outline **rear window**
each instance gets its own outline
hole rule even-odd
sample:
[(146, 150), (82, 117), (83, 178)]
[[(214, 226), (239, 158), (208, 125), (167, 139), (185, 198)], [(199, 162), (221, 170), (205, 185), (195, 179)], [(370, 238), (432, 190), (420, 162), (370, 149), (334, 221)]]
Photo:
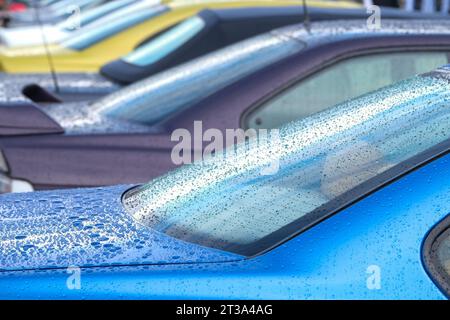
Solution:
[[(153, 228), (176, 238), (206, 246), (250, 256), (270, 248), (338, 208), (344, 203), (351, 201), (375, 187), (369, 183), (373, 179), (394, 169), (405, 170), (405, 163), (432, 148), (448, 141), (450, 137), (450, 85), (446, 76), (449, 72), (444, 69), (435, 75), (416, 77), (337, 106), (281, 128), (278, 139), (256, 144), (242, 144), (237, 147), (237, 153), (233, 148), (203, 163), (185, 166), (124, 196), (125, 207), (136, 219)], [(263, 169), (275, 163), (279, 168), (274, 174), (262, 175)], [(385, 178), (391, 180), (396, 171)]]
[(146, 66), (156, 62), (165, 57), (180, 47), (191, 39), (201, 31), (205, 26), (205, 21), (201, 18), (196, 16), (186, 20), (178, 25), (157, 37), (148, 43), (140, 47), (136, 50), (123, 58), (124, 61), (138, 66)]

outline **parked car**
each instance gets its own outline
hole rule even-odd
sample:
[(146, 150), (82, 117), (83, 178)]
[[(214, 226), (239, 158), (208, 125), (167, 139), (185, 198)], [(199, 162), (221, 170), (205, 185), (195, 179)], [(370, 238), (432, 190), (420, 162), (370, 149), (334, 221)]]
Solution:
[[(266, 8), (262, 7), (223, 9), (207, 9), (175, 26), (147, 40), (136, 48), (132, 53), (105, 65), (101, 69), (100, 74), (94, 73), (59, 73), (55, 75), (58, 81), (58, 89), (56, 93), (53, 77), (49, 74), (19, 74), (15, 75), (5, 74), (0, 75), (0, 79), (5, 79), (5, 91), (9, 93), (4, 99), (13, 100), (27, 99), (37, 102), (59, 102), (77, 100), (91, 100), (112, 92), (116, 91), (121, 87), (208, 53), (275, 28), (304, 21), (303, 7), (294, 5), (292, 6)], [(354, 9), (330, 9), (313, 7), (309, 9), (309, 18), (316, 21), (332, 19), (342, 19), (367, 16), (366, 10)]]
[[(58, 90), (56, 90), (53, 77), (49, 74), (0, 74), (0, 80), (4, 80), (4, 91), (9, 93), (2, 100), (29, 100), (37, 102), (65, 102), (95, 99), (117, 90), (121, 87), (221, 48), (272, 29), (304, 20), (303, 6), (265, 7), (221, 9), (207, 9), (175, 26), (147, 39), (142, 43), (131, 53), (121, 58), (102, 66), (99, 73), (58, 73), (54, 76), (58, 79)], [(309, 6), (309, 19), (313, 21), (351, 19), (362, 18), (366, 19), (370, 14), (364, 9), (333, 9)], [(384, 18), (412, 19), (420, 15), (393, 9), (386, 8), (381, 11)]]
[[(245, 143), (198, 163), (180, 168), (143, 186), (124, 185), (104, 188), (67, 190), (3, 195), (0, 204), (0, 270), (0, 298), (82, 299), (410, 299), (443, 299), (449, 296), (450, 160), (450, 64), (432, 72), (412, 78), (336, 106), (279, 129), (279, 140), (262, 144)], [(266, 175), (261, 172), (272, 162), (278, 162), (278, 170)], [(137, 163), (123, 161), (122, 173)]]
[(126, 87), (93, 103), (78, 102), (74, 103), (37, 105), (24, 102), (6, 104), (0, 107), (0, 148), (3, 160), (3, 190), (38, 190), (70, 187), (111, 185), (123, 183), (142, 183), (159, 176), (176, 167), (171, 157), (172, 151), (177, 142), (172, 140), (172, 133), (180, 127), (194, 133), (194, 121), (200, 121), (204, 130), (215, 128), (223, 132), (227, 129), (270, 128), (325, 110), (336, 104), (422, 72), (432, 70), (435, 66), (448, 63), (448, 54), (450, 46), (450, 22), (384, 21), (381, 30), (369, 30), (364, 21), (313, 22), (307, 31), (303, 25), (286, 27), (236, 44)]
[[(292, 7), (253, 8), (245, 8), (218, 10), (204, 10), (194, 17), (187, 19), (176, 27), (170, 29), (159, 37), (155, 37), (139, 46), (137, 50), (120, 59), (116, 60), (105, 65), (100, 69), (100, 73), (109, 79), (124, 84), (128, 84), (165, 70), (208, 53), (261, 33), (280, 27), (305, 21), (304, 10), (302, 6)], [(370, 15), (365, 8), (326, 8), (309, 6), (308, 11), (308, 17), (310, 21), (361, 19), (367, 19)], [(395, 9), (383, 8), (380, 15), (385, 19), (416, 19), (423, 16), (416, 13), (406, 12)], [(442, 19), (441, 15), (428, 15), (429, 19)], [(185, 32), (180, 37), (181, 31)]]
[[(25, 46), (42, 45), (44, 36), (47, 43), (49, 44), (58, 43), (72, 36), (81, 29), (100, 18), (125, 6), (132, 4), (136, 0), (117, 0), (107, 2), (87, 10), (79, 12), (79, 16), (75, 19), (67, 19), (55, 24), (51, 24), (27, 26), (12, 28), (6, 28), (0, 29), (0, 45), (8, 47), (16, 47)], [(159, 2), (155, 0), (155, 4)]]
[[(55, 72), (77, 72), (86, 71), (97, 72), (101, 66), (130, 52), (141, 43), (150, 37), (176, 24), (206, 8), (222, 8), (268, 6), (285, 6), (299, 3), (292, 0), (281, 1), (261, 0), (237, 1), (201, 1), (192, 3), (172, 1), (166, 4), (155, 5), (153, 0), (142, 0), (133, 5), (128, 6), (96, 21), (80, 31), (69, 39), (53, 45), (15, 48), (5, 48), (0, 51), (0, 71), (11, 73), (28, 73), (35, 72), (50, 73), (49, 54), (50, 56)], [(341, 3), (325, 2), (318, 1), (317, 6), (331, 6), (340, 7)]]

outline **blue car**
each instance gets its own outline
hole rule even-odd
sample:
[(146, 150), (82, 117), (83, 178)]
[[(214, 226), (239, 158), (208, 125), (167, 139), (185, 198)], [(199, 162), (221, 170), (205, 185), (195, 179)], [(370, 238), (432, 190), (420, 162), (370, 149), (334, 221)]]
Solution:
[(445, 299), (450, 294), (450, 64), (429, 73), (412, 78), (346, 102), (269, 132), (258, 139), (252, 138), (223, 152), (213, 152), (200, 162), (184, 166), (143, 186), (126, 185), (103, 188), (37, 192), (28, 194), (9, 194), (0, 196), (0, 298), (43, 299), (391, 299)]

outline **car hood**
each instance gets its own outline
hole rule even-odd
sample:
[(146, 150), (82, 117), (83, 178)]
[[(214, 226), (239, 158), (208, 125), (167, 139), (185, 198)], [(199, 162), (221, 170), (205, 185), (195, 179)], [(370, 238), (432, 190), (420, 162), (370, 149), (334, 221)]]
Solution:
[(117, 186), (105, 188), (85, 189), (0, 195), (0, 271), (11, 271), (54, 268), (66, 268), (70, 266), (84, 267), (128, 265), (199, 263), (233, 261), (243, 259), (241, 256), (188, 243), (165, 235), (136, 222), (131, 216), (125, 212), (121, 203), (121, 194), (132, 186)]

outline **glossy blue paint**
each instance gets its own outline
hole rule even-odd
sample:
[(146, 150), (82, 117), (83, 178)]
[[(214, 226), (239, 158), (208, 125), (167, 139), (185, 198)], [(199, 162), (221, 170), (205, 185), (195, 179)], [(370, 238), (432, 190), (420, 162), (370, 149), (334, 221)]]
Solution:
[[(441, 299), (445, 298), (425, 272), (421, 260), (421, 244), (428, 231), (440, 220), (450, 213), (450, 155), (447, 155), (409, 174), (280, 246), (265, 254), (251, 259), (217, 263), (166, 264), (162, 265), (81, 268), (81, 289), (69, 290), (65, 284), (69, 276), (65, 269), (5, 272), (0, 272), (0, 298), (30, 298), (63, 299), (70, 298), (121, 299), (125, 298), (142, 299), (152, 298), (157, 299), (251, 298), (296, 299), (321, 298), (364, 299)], [(367, 286), (367, 268), (373, 265), (379, 266), (381, 273), (379, 290), (370, 290)]]
[(131, 186), (117, 186), (105, 188), (64, 190), (57, 192), (43, 192), (3, 195), (0, 204), (0, 271), (13, 270), (64, 268), (69, 266), (88, 267), (115, 265), (215, 262), (241, 259), (243, 257), (212, 249), (203, 248), (168, 236), (140, 224), (124, 211), (121, 201), (121, 195)]

